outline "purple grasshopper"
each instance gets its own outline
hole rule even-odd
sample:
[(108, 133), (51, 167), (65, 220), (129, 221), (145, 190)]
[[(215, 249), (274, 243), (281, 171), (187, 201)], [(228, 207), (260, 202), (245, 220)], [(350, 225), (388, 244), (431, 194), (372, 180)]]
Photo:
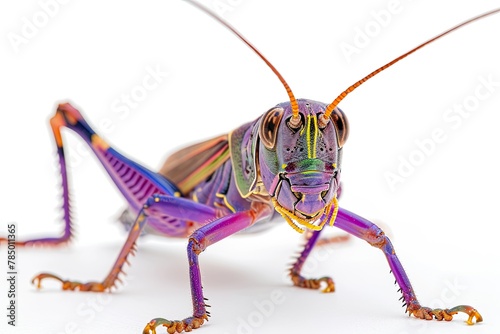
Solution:
[(18, 242), (19, 245), (53, 245), (68, 242), (72, 235), (68, 183), (61, 128), (66, 127), (76, 132), (91, 148), (130, 206), (121, 221), (130, 226), (128, 237), (115, 263), (103, 281), (83, 283), (62, 279), (55, 275), (42, 273), (32, 280), (39, 286), (44, 279), (50, 278), (60, 281), (63, 289), (100, 292), (109, 291), (117, 282), (129, 255), (135, 251), (136, 240), (143, 231), (168, 237), (188, 238), (188, 254), (193, 306), (193, 314), (182, 320), (152, 319), (143, 330), (155, 333), (158, 326), (165, 326), (169, 333), (187, 331), (200, 327), (208, 318), (209, 314), (203, 294), (198, 256), (209, 246), (235, 233), (260, 230), (273, 226), (273, 222), (281, 217), (295, 230), (306, 235), (307, 243), (290, 270), (291, 280), (295, 286), (332, 292), (335, 288), (332, 278), (326, 277), (317, 279), (302, 277), (301, 269), (319, 238), (324, 226), (332, 224), (382, 250), (400, 288), (407, 312), (421, 319), (451, 320), (454, 314), (461, 312), (468, 314), (468, 324), (482, 321), (481, 315), (471, 306), (461, 305), (448, 309), (433, 309), (421, 306), (417, 298), (389, 239), (378, 226), (357, 215), (338, 206), (342, 151), (350, 131), (346, 116), (337, 106), (345, 96), (367, 80), (425, 45), (465, 24), (500, 11), (494, 10), (461, 24), (422, 44), (378, 69), (345, 90), (330, 104), (304, 99), (296, 99), (286, 82), (274, 67), (234, 29), (203, 7), (197, 6), (224, 24), (256, 52), (276, 74), (288, 93), (289, 101), (278, 104), (256, 120), (243, 125), (229, 133), (183, 149), (168, 158), (161, 170), (156, 173), (121, 155), (95, 133), (78, 110), (69, 104), (61, 104), (51, 120), (62, 176), (65, 228), (62, 236)]

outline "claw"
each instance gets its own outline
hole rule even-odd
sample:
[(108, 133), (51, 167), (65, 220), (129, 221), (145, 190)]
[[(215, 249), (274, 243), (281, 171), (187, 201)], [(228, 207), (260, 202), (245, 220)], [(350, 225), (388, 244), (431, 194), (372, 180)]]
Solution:
[(320, 284), (324, 282), (326, 286), (322, 290), (323, 293), (330, 293), (335, 291), (335, 285), (333, 281), (330, 277), (325, 276), (318, 279), (317, 280)]
[[(466, 322), (468, 325), (472, 325), (475, 323), (481, 322), (484, 320), (483, 319), (480, 313), (474, 308), (470, 306), (466, 305), (459, 305), (448, 310), (450, 314), (455, 314), (459, 312), (461, 312), (465, 313), (469, 316)], [(474, 319), (475, 317), (476, 321), (474, 323)]]
[(324, 293), (331, 293), (335, 291), (335, 286), (332, 282), (332, 284), (328, 284), (322, 291)]
[(205, 320), (208, 321), (208, 317), (205, 313), (202, 317), (190, 317), (185, 319), (181, 321), (176, 320), (172, 321), (162, 318), (156, 318), (151, 320), (145, 327), (142, 334), (156, 334), (156, 328), (159, 326), (163, 326), (167, 328), (167, 333), (172, 334), (176, 333), (189, 332), (194, 329), (198, 328), (203, 324)]
[[(448, 321), (452, 320), (454, 315), (460, 312), (466, 313), (469, 316), (466, 322), (469, 325), (483, 321), (482, 317), (478, 311), (472, 307), (467, 305), (460, 305), (449, 309), (444, 310), (440, 309), (433, 309), (426, 307), (420, 307), (416, 309), (412, 310), (409, 308), (407, 309), (409, 313), (420, 319), (431, 320), (434, 318), (439, 321), (443, 320)], [(477, 320), (474, 322), (474, 318)]]
[(332, 278), (326, 276), (318, 279), (311, 278), (307, 279), (298, 274), (292, 271), (290, 274), (292, 281), (294, 285), (299, 287), (311, 289), (320, 289), (323, 282), (325, 286), (322, 290), (323, 293), (330, 293), (335, 291), (335, 285)]
[(84, 283), (73, 281), (64, 280), (57, 276), (49, 273), (43, 273), (36, 276), (32, 279), (32, 284), (35, 284), (39, 290), (41, 287), (41, 283), (43, 279), (48, 278), (54, 279), (62, 283), (62, 290), (69, 290), (73, 291), (78, 289), (80, 291), (105, 292), (106, 288), (102, 283), (98, 282), (90, 282)]

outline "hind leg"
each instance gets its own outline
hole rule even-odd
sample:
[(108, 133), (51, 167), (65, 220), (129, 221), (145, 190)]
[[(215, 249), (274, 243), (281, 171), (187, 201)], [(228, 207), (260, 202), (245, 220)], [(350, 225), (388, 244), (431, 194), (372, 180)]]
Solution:
[[(87, 143), (114, 183), (127, 201), (129, 206), (134, 212), (138, 212), (146, 199), (156, 193), (174, 196), (178, 193), (177, 187), (164, 177), (123, 156), (103, 140), (90, 126), (78, 110), (67, 103), (59, 105), (55, 114), (50, 121), (56, 145), (62, 181), (63, 213), (64, 228), (60, 236), (39, 238), (16, 242), (19, 246), (32, 245), (57, 245), (67, 243), (72, 237), (73, 225), (71, 217), (71, 207), (68, 180), (68, 173), (66, 164), (64, 147), (60, 129), (65, 127), (75, 132)], [(0, 237), (0, 243), (7, 240)]]
[[(50, 237), (36, 238), (23, 241), (16, 240), (16, 246), (25, 246), (37, 244), (38, 245), (60, 245), (69, 242), (73, 235), (73, 228), (70, 209), (70, 199), (67, 172), (66, 163), (62, 140), (59, 128), (61, 127), (60, 121), (57, 115), (51, 118), (50, 123), (56, 143), (57, 147), (58, 160), (62, 182), (61, 186), (62, 190), (63, 205), (62, 206), (64, 226), (63, 230), (60, 236), (54, 237)], [(0, 244), (7, 240), (4, 238), (0, 238)]]

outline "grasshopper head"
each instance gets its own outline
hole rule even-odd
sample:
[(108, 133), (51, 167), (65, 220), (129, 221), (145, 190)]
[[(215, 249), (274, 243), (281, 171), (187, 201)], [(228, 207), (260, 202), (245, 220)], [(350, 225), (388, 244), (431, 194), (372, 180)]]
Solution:
[(299, 232), (305, 231), (298, 225), (315, 230), (320, 230), (328, 220), (333, 225), (337, 208), (336, 201), (336, 196), (339, 185), (342, 147), (348, 135), (348, 126), (347, 119), (342, 111), (337, 107), (326, 121), (323, 116), (327, 104), (314, 101), (301, 99), (297, 101), (299, 108), (298, 118), (293, 116), (291, 104), (287, 102), (278, 105), (267, 112), (262, 118), (259, 127), (259, 165), (262, 181), (272, 197), (276, 210), (282, 215), (293, 228)]

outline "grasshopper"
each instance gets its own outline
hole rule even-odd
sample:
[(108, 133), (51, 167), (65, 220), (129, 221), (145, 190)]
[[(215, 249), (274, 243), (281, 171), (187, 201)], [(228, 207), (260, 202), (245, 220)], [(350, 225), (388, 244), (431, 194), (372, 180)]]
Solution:
[[(143, 231), (168, 237), (188, 238), (188, 253), (193, 305), (193, 314), (181, 320), (153, 319), (144, 327), (144, 332), (156, 332), (157, 326), (164, 326), (170, 332), (188, 331), (200, 327), (209, 317), (202, 289), (198, 256), (209, 246), (235, 233), (264, 229), (272, 226), (275, 221), (282, 218), (296, 231), (306, 235), (307, 244), (289, 271), (293, 284), (300, 287), (333, 292), (336, 288), (331, 278), (306, 278), (301, 275), (301, 270), (326, 225), (335, 226), (382, 250), (401, 290), (407, 312), (421, 319), (451, 320), (454, 314), (462, 312), (468, 315), (467, 323), (483, 321), (481, 315), (471, 306), (461, 305), (446, 309), (432, 309), (420, 305), (389, 239), (375, 224), (349, 211), (339, 207), (337, 199), (340, 191), (341, 162), (343, 147), (348, 137), (349, 127), (346, 115), (337, 107), (343, 98), (368, 79), (429, 43), (465, 24), (453, 28), (413, 49), (376, 70), (346, 89), (330, 104), (304, 99), (296, 99), (283, 77), (268, 60), (240, 34), (205, 8), (197, 6), (217, 19), (250, 46), (270, 67), (285, 87), (289, 100), (270, 109), (256, 120), (243, 125), (229, 133), (182, 149), (171, 156), (158, 173), (152, 171), (127, 158), (115, 150), (95, 132), (79, 111), (69, 103), (60, 104), (50, 122), (55, 138), (63, 182), (64, 217), (65, 229), (61, 237), (27, 240), (17, 245), (48, 245), (68, 242), (72, 235), (69, 192), (63, 141), (60, 130), (66, 127), (76, 132), (91, 148), (129, 204), (129, 208), (122, 221), (131, 227), (128, 238), (111, 270), (103, 281), (82, 283), (46, 273), (37, 276), (32, 280), (40, 287), (42, 281), (49, 278), (60, 281), (64, 290), (104, 292), (115, 286), (129, 255), (134, 252), (136, 240)], [(495, 10), (467, 21), (471, 22), (500, 10)]]

